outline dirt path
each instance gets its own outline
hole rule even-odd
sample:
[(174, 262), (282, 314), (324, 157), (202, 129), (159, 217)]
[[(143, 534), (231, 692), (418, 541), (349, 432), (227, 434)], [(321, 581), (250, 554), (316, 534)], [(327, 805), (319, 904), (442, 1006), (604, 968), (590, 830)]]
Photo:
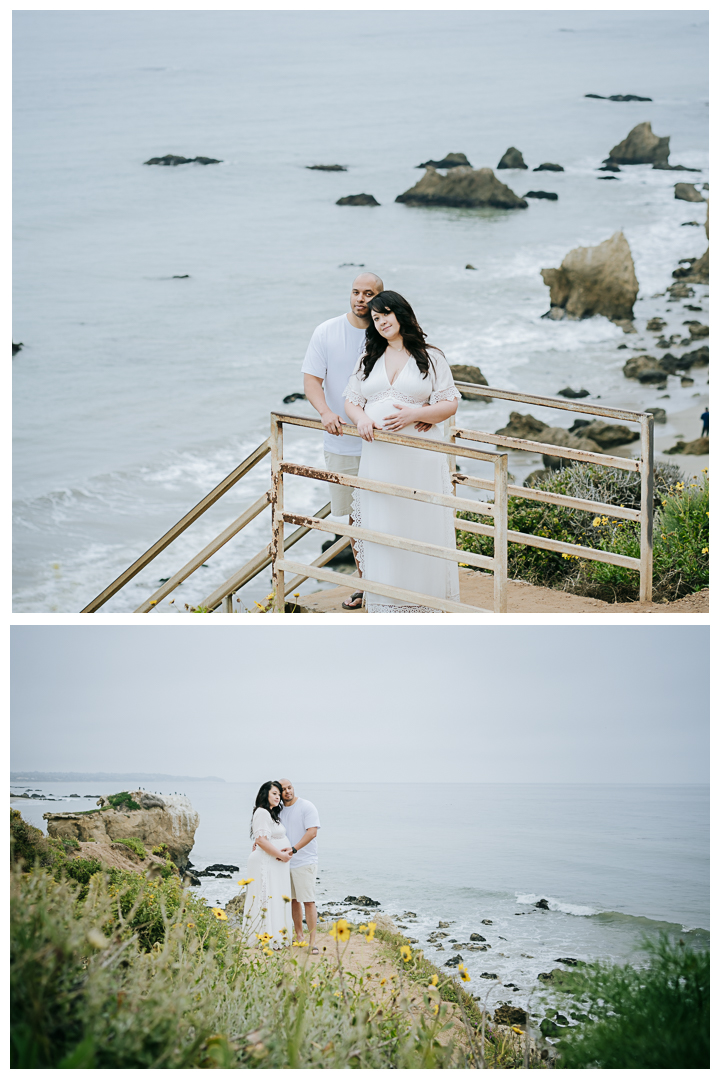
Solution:
[[(709, 612), (709, 588), (670, 603), (659, 603), (642, 604), (637, 602), (615, 604), (518, 581), (508, 581), (508, 613), (548, 613), (567, 614), (595, 612), (599, 614), (633, 614), (650, 612), (661, 614), (703, 614)], [(298, 603), (298, 613), (335, 613), (353, 615), (358, 612), (344, 612), (341, 605), (358, 586), (357, 577), (348, 575), (348, 585), (301, 596)], [(462, 602), (493, 611), (493, 580), (491, 575), (460, 567), (460, 598)]]

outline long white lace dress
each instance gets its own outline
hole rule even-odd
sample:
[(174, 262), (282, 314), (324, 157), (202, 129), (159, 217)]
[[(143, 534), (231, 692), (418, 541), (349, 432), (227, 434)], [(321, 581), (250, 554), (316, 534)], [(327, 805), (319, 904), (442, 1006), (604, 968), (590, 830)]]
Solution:
[[(359, 361), (344, 393), (346, 400), (363, 408), (368, 416), (380, 424), (392, 413), (394, 404), (419, 406), (459, 398), (448, 363), (438, 351), (430, 350), (433, 363), (427, 377), (423, 377), (414, 359), (410, 358), (391, 386), (383, 357), (379, 359), (367, 379), (360, 378), (361, 366)], [(357, 489), (353, 499), (353, 521), (363, 528), (431, 543), (455, 549), (456, 541), (451, 509)], [(356, 544), (359, 564), (363, 576), (370, 580), (392, 585), (442, 599), (459, 600), (458, 564), (447, 560), (358, 540)], [(445, 454), (374, 441), (363, 443), (359, 476), (445, 494), (452, 494), (448, 463)], [(366, 610), (371, 613), (434, 612), (434, 608), (398, 601), (375, 593), (365, 593)], [(436, 425), (423, 435), (409, 424), (399, 433), (430, 439), (442, 439), (442, 426)]]
[[(258, 846), (247, 859), (247, 876), (254, 879), (247, 887), (244, 914), (243, 930), (251, 944), (259, 945), (257, 935), (269, 934), (271, 939), (267, 944), (271, 948), (278, 949), (290, 946), (292, 942), (291, 889), (289, 863), (279, 861)], [(268, 810), (259, 808), (254, 811), (252, 822), (252, 838), (265, 837), (279, 850), (290, 846), (284, 825), (273, 820)]]

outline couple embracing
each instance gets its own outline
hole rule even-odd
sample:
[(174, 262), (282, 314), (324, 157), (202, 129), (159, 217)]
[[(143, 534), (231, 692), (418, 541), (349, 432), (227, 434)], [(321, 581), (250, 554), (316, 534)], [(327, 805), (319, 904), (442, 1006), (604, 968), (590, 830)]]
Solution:
[[(294, 925), (296, 946), (309, 944), (311, 954), (318, 952), (315, 942), (317, 919), (315, 888), (317, 873), (317, 834), (320, 824), (317, 809), (309, 800), (297, 797), (290, 779), (264, 782), (256, 797), (251, 826), (252, 851), (247, 861), (248, 876), (244, 913), (244, 930), (251, 941), (260, 940), (265, 947), (277, 950), (292, 945)], [(309, 935), (309, 943), (304, 942), (303, 923), (303, 907)]]
[[(328, 470), (442, 494), (453, 493), (445, 454), (374, 440), (375, 430), (430, 439), (442, 439), (441, 423), (456, 413), (459, 395), (443, 352), (428, 343), (409, 303), (397, 292), (386, 290), (380, 277), (364, 272), (352, 284), (349, 312), (320, 324), (314, 331), (303, 364), (305, 395), (320, 415), (324, 428), (325, 463)], [(452, 509), (374, 492), (331, 484), (331, 519), (366, 529), (454, 549), (456, 544)], [(441, 599), (459, 600), (458, 565), (453, 561), (356, 539), (352, 546), (359, 576), (372, 582), (389, 585)], [(347, 610), (359, 609), (364, 604), (369, 613), (434, 612), (437, 608), (401, 602), (377, 592), (357, 592), (341, 605)], [(360, 438), (343, 434), (343, 424), (350, 422), (357, 428)]]

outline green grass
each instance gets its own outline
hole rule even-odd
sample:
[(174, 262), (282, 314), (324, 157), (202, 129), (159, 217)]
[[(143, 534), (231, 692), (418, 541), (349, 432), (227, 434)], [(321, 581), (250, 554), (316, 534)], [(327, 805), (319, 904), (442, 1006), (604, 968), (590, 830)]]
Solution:
[(124, 845), (136, 854), (142, 860), (146, 859), (147, 853), (145, 846), (139, 839), (135, 838), (124, 838), (113, 842)]
[(710, 973), (709, 952), (690, 949), (681, 942), (673, 944), (665, 936), (657, 942), (647, 944), (648, 964), (641, 971), (631, 966), (590, 965), (580, 972), (574, 972), (568, 996), (588, 1019), (564, 1031), (557, 1045), (560, 1054), (558, 1067), (608, 1069), (708, 1069), (710, 1065)]

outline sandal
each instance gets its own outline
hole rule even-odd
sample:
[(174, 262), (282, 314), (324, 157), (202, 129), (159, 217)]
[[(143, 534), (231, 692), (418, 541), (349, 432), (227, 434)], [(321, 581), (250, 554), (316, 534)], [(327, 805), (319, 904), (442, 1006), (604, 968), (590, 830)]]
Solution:
[(310, 949), (311, 954), (318, 954), (319, 956), (319, 949), (317, 946), (313, 946), (311, 950)]
[(364, 593), (361, 591), (357, 591), (350, 597), (349, 601), (341, 603), (342, 608), (346, 610), (358, 610), (362, 608)]

